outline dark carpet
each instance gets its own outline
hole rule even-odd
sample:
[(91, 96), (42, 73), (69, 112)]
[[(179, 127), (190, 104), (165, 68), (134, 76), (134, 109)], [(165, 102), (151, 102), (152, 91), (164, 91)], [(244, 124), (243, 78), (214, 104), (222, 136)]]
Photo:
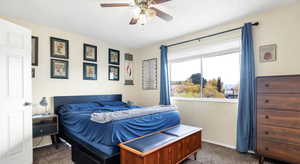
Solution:
[[(187, 160), (182, 164), (258, 164), (258, 160), (256, 156), (248, 154), (242, 154), (230, 149), (215, 145), (206, 143), (203, 143), (203, 147), (198, 153), (197, 161), (191, 160)], [(33, 164), (72, 164), (71, 157), (71, 149), (67, 146), (63, 144), (60, 144), (57, 150), (54, 146), (50, 146), (42, 148), (34, 149), (33, 158), (34, 161)], [(273, 161), (266, 159), (265, 164), (283, 164), (277, 161)]]

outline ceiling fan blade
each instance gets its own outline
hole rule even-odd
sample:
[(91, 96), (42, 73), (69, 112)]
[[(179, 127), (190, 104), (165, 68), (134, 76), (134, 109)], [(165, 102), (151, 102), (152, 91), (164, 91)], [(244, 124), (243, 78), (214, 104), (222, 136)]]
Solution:
[(101, 7), (127, 7), (131, 5), (128, 3), (107, 3), (105, 4), (101, 4)]
[(153, 10), (156, 12), (156, 16), (157, 16), (166, 21), (170, 21), (173, 20), (173, 17), (170, 15), (156, 8), (152, 7), (149, 8)]
[(152, 3), (155, 4), (159, 4), (171, 1), (172, 0), (152, 0)]
[(138, 20), (138, 18), (132, 18), (129, 24), (132, 25), (133, 25), (137, 24)]

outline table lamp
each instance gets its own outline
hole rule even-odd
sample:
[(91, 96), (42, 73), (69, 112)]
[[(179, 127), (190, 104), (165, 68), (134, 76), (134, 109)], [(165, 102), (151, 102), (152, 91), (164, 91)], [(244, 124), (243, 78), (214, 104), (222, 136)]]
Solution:
[(50, 114), (48, 111), (48, 107), (47, 109), (48, 103), (46, 97), (43, 97), (41, 101), (40, 100), (40, 105), (44, 107), (45, 107), (46, 114)]

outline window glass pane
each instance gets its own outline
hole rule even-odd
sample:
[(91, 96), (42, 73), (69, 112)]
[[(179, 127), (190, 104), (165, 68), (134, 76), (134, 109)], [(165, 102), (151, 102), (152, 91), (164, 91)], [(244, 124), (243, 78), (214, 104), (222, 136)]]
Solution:
[(239, 53), (233, 53), (231, 54), (218, 56), (210, 57), (203, 58), (202, 62), (203, 66), (203, 74), (204, 78), (203, 83), (204, 86), (203, 91), (203, 97), (216, 98), (225, 98), (234, 99), (238, 97), (239, 90), (240, 70), (240, 57)]
[(178, 97), (195, 97), (200, 98), (201, 94), (201, 86), (200, 88), (201, 80), (201, 60), (199, 59), (194, 59), (192, 60), (175, 63), (171, 63), (170, 71), (171, 75), (171, 96)]

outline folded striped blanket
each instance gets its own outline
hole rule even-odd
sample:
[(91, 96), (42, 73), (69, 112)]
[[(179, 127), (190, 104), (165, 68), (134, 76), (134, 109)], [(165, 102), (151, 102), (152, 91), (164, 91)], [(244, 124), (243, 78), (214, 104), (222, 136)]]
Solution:
[(96, 113), (92, 113), (91, 116), (91, 120), (100, 123), (105, 123), (110, 122), (116, 120), (120, 120), (125, 119), (142, 116), (158, 113), (164, 112), (177, 110), (177, 107), (175, 106), (169, 105), (171, 106), (158, 106), (139, 108), (131, 109), (127, 110), (110, 112)]

